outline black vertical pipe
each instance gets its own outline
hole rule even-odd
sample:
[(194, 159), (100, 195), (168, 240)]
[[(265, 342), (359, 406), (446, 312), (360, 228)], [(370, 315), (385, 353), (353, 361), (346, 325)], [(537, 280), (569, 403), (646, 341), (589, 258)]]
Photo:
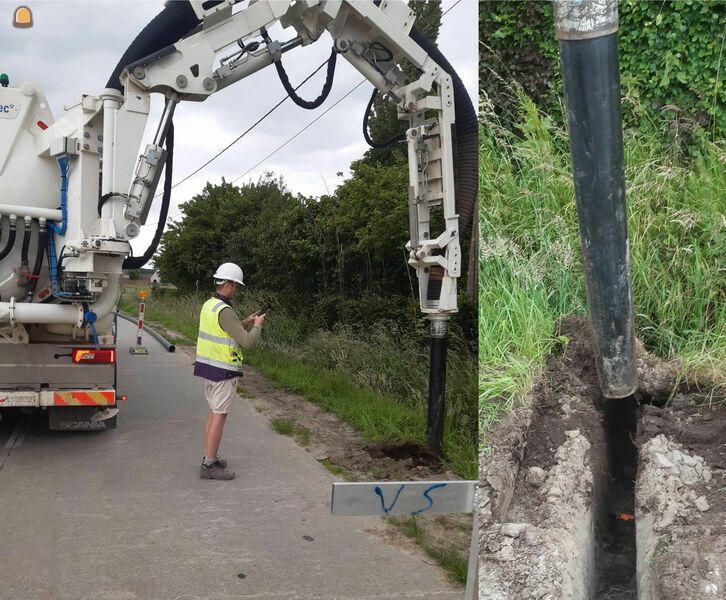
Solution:
[(21, 265), (23, 265), (23, 269), (27, 269), (29, 258), (29, 250), (31, 235), (31, 223), (29, 219), (25, 222), (24, 235), (22, 244), (21, 257)]
[[(5, 243), (4, 247), (0, 251), (0, 260), (4, 259), (12, 250), (15, 242), (16, 236), (16, 219), (14, 216), (10, 216), (9, 221), (9, 236)], [(0, 220), (2, 217), (0, 214)]]
[(626, 209), (620, 91), (617, 45), (617, 5), (614, 0), (555, 0), (555, 13), (560, 55), (584, 271), (590, 320), (596, 351), (596, 362), (603, 394), (607, 398), (622, 398), (634, 393), (637, 383), (634, 359), (633, 316)]
[(445, 407), (447, 341), (448, 317), (433, 316), (431, 322), (430, 345), (430, 361), (427, 430), (427, 448), (438, 455), (442, 454)]
[(46, 225), (45, 219), (40, 219), (39, 222), (38, 243), (35, 263), (31, 277), (27, 287), (26, 302), (32, 302), (33, 298), (42, 266), (43, 260), (48, 242), (48, 231)]

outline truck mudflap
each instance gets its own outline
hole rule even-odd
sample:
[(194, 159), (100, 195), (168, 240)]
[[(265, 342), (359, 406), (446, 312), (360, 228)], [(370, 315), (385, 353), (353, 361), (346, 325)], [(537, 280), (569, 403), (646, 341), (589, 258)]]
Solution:
[(48, 409), (50, 430), (95, 430), (116, 429), (116, 419), (119, 409), (111, 406), (104, 407), (88, 406), (53, 406)]
[(114, 406), (116, 402), (115, 390), (111, 389), (104, 390), (61, 390), (21, 391), (0, 391), (0, 408), (9, 407), (70, 407), (77, 406), (81, 407)]

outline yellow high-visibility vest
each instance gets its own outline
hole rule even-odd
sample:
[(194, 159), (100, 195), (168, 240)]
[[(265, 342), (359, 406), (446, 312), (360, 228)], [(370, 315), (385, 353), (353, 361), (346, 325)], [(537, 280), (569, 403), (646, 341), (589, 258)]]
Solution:
[(241, 374), (243, 358), (241, 348), (233, 338), (222, 329), (218, 322), (218, 315), (220, 310), (229, 305), (217, 298), (209, 298), (201, 308), (199, 329), (196, 353), (196, 362), (212, 366), (229, 372)]

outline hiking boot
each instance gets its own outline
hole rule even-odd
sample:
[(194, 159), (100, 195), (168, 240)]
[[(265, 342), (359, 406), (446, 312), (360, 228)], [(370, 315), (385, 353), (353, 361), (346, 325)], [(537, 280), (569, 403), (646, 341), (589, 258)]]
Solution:
[[(227, 460), (218, 456), (215, 457), (218, 465), (223, 469), (227, 467)], [(204, 456), (203, 459), (204, 461)]]
[(235, 477), (234, 471), (228, 470), (222, 467), (218, 461), (208, 467), (203, 465), (200, 468), (200, 479), (207, 479), (230, 480)]

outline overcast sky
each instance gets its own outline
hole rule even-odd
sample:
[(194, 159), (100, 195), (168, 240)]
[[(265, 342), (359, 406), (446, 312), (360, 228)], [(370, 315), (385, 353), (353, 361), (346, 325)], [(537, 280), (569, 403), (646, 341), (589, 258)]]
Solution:
[[(36, 81), (45, 90), (54, 118), (61, 118), (64, 105), (77, 103), (83, 93), (99, 94), (120, 57), (140, 30), (163, 8), (162, 0), (132, 1), (23, 0), (16, 2), (0, 1), (0, 71), (9, 75), (12, 86), (24, 80)], [(364, 78), (344, 59), (338, 58), (333, 87), (324, 105), (313, 111), (302, 109), (288, 99), (265, 120), (210, 165), (172, 191), (170, 218), (179, 217), (178, 205), (199, 193), (207, 182), (232, 181), (249, 171), (237, 184), (256, 179), (266, 170), (282, 176), (292, 192), (316, 197), (332, 191), (350, 175), (349, 165), (368, 149), (362, 135), (362, 117), (373, 87), (367, 81), (335, 106), (331, 107)], [(174, 184), (191, 173), (246, 130), (286, 95), (273, 66), (269, 67), (223, 90), (202, 103), (188, 102), (178, 105), (175, 114)], [(452, 9), (443, 17), (438, 43), (443, 53), (459, 73), (476, 107), (477, 73), (477, 0), (442, 0), (442, 10)], [(329, 56), (332, 41), (327, 32), (317, 43), (285, 53), (283, 63), (294, 87)], [(133, 244), (135, 255), (142, 254), (154, 234), (161, 198), (155, 200), (147, 224)], [(12, 27), (13, 12), (20, 4), (31, 8), (34, 26), (25, 30)], [(297, 92), (310, 101), (319, 95), (325, 76), (324, 69)], [(163, 100), (155, 93), (146, 138), (153, 137)], [(255, 168), (251, 168), (329, 108), (328, 112), (285, 147)], [(294, 37), (294, 30), (271, 29), (273, 39), (287, 40)]]

